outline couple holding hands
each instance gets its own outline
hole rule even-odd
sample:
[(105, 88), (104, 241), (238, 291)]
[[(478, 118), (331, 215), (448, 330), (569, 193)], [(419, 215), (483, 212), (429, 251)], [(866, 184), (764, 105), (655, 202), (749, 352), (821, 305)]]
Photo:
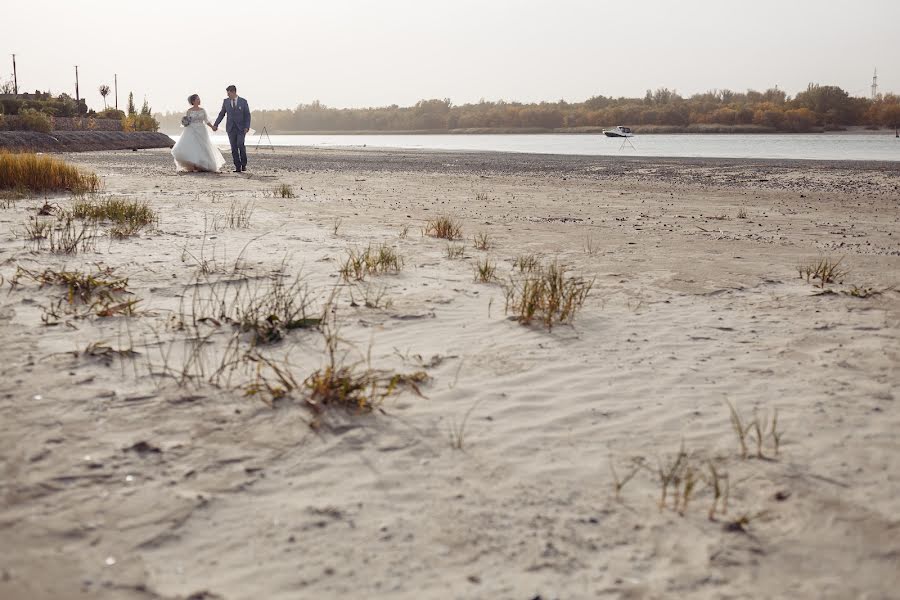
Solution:
[(193, 94), (187, 99), (191, 106), (182, 119), (184, 129), (180, 138), (173, 148), (172, 152), (178, 171), (193, 172), (218, 172), (225, 163), (222, 153), (216, 148), (206, 127), (216, 132), (222, 120), (227, 116), (226, 129), (231, 147), (235, 173), (246, 172), (247, 160), (245, 137), (250, 130), (251, 114), (247, 100), (238, 96), (236, 86), (230, 84), (226, 89), (227, 94), (215, 123), (210, 123), (206, 111), (200, 106), (201, 102), (199, 94)]

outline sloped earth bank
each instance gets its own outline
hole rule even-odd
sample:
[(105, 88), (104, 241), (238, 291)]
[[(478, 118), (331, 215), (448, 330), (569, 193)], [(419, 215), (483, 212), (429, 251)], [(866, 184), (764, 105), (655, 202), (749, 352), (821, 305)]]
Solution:
[[(104, 194), (146, 201), (159, 211), (159, 227), (124, 241), (102, 237), (85, 253), (57, 256), (25, 239), (24, 225), (45, 199), (22, 200), (0, 210), (0, 460), (0, 597), (7, 599), (79, 598), (818, 598), (892, 598), (900, 585), (900, 408), (900, 270), (900, 180), (896, 164), (643, 160), (464, 153), (420, 153), (365, 150), (282, 150), (250, 154), (250, 175), (176, 175), (168, 151), (67, 155), (104, 177)], [(349, 362), (400, 373), (424, 371), (431, 377), (419, 390), (390, 397), (372, 415), (329, 411), (315, 419), (299, 389), (270, 406), (245, 392), (261, 363), (244, 361), (210, 384), (230, 348), (249, 349), (249, 337), (215, 316), (208, 298), (239, 285), (259, 292), (284, 272), (302, 276), (316, 311), (336, 289), (332, 317), (340, 326), (340, 353)], [(504, 288), (516, 257), (531, 253), (559, 262), (595, 284), (572, 325), (525, 327), (507, 317)], [(32, 271), (113, 267), (140, 302), (136, 316), (77, 317), (47, 308), (65, 292), (24, 278), (9, 286), (18, 266)], [(323, 334), (301, 328), (256, 351), (284, 366), (298, 384), (326, 362)], [(346, 284), (336, 275), (349, 250), (385, 242), (405, 261), (403, 271)], [(442, 214), (461, 221), (466, 240), (463, 258), (448, 258), (447, 241), (421, 235), (425, 222)], [(798, 266), (838, 258), (847, 275), (823, 288), (798, 276)], [(761, 459), (751, 425), (744, 459), (727, 403), (748, 423), (762, 423)], [(684, 447), (686, 457), (661, 509), (661, 475)], [(475, 283), (474, 264), (487, 258), (496, 262), (498, 283)], [(472, 237), (483, 231), (492, 242), (488, 251), (474, 249)], [(291, 186), (295, 198), (272, 197), (282, 183)], [(713, 469), (723, 496), (713, 510)], [(612, 465), (620, 481), (634, 474), (616, 495)], [(65, 209), (72, 199), (58, 196), (48, 201)]]

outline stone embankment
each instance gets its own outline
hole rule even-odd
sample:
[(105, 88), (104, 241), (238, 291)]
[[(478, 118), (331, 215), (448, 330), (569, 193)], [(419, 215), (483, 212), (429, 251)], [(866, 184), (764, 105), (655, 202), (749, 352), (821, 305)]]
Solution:
[(21, 131), (0, 131), (0, 149), (13, 151), (54, 152), (81, 152), (111, 150), (133, 150), (157, 148), (171, 148), (175, 143), (170, 137), (162, 133), (154, 132), (77, 131), (55, 131), (44, 133)]

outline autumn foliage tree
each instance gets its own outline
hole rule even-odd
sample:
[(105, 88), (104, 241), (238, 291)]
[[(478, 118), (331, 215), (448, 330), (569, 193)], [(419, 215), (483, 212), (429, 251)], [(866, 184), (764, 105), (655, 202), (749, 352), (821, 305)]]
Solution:
[[(651, 89), (639, 98), (595, 96), (581, 102), (568, 102), (564, 100), (528, 104), (502, 100), (455, 105), (448, 99), (424, 99), (409, 107), (394, 106), (341, 109), (330, 108), (317, 101), (291, 109), (254, 111), (254, 122), (266, 126), (269, 132), (348, 132), (352, 131), (391, 132), (414, 131), (530, 131), (539, 132), (561, 130), (592, 131), (621, 124), (637, 127), (639, 131), (782, 131), (801, 132), (861, 125), (877, 127), (886, 125), (884, 108), (892, 103), (885, 99), (875, 101), (851, 96), (837, 86), (812, 84), (792, 98), (778, 88), (740, 92), (724, 89), (683, 97), (677, 91), (666, 88)], [(161, 116), (165, 129), (177, 130), (181, 112)]]

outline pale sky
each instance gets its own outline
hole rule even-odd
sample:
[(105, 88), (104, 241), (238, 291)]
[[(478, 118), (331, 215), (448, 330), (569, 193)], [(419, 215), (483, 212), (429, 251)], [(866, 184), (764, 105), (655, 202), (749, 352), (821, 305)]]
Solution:
[(480, 100), (580, 101), (594, 95), (642, 97), (646, 90), (665, 86), (686, 96), (711, 89), (764, 90), (775, 85), (793, 96), (810, 82), (838, 85), (853, 95), (868, 95), (874, 68), (878, 67), (880, 91), (900, 91), (900, 0), (860, 0), (836, 3), (826, 0), (757, 0), (752, 2), (721, 0), (314, 0), (220, 0), (213, 2), (74, 0), (9, 0), (0, 29), (0, 80), (12, 75), (11, 53), (16, 53), (20, 89), (74, 93), (74, 65), (79, 65), (81, 95), (95, 108), (103, 108), (97, 88), (119, 76), (119, 106), (133, 90), (138, 106), (146, 95), (154, 111), (184, 110), (190, 93), (199, 92), (206, 106), (217, 107), (228, 83), (234, 83), (253, 108), (291, 108), (317, 99), (331, 107), (413, 105), (419, 99), (449, 97), (456, 105)]

